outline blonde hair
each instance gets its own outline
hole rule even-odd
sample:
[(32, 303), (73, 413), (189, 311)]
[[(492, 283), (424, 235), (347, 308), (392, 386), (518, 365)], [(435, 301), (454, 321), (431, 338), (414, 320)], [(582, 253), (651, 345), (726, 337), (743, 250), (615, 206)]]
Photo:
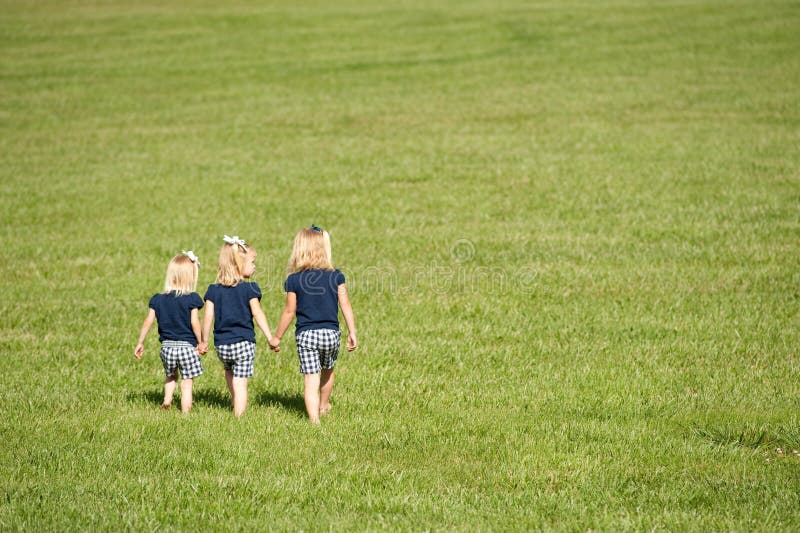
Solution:
[(330, 237), (327, 231), (321, 231), (310, 228), (304, 228), (297, 233), (295, 237), (292, 251), (287, 268), (289, 274), (305, 270), (311, 269), (334, 270), (332, 259)]
[(216, 282), (224, 286), (235, 286), (244, 279), (242, 273), (244, 262), (249, 254), (255, 253), (255, 249), (251, 246), (247, 244), (247, 251), (243, 250), (238, 244), (233, 244), (225, 243), (222, 247), (220, 251), (218, 263), (218, 270), (216, 278)]
[(196, 290), (199, 266), (187, 256), (183, 254), (178, 254), (172, 258), (168, 266), (164, 286), (164, 293), (170, 293), (174, 291), (177, 297), (190, 294)]

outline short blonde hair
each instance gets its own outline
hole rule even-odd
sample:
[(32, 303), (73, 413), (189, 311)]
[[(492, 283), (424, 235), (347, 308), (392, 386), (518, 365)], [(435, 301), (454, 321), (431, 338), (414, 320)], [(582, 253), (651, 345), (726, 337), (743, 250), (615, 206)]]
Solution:
[(246, 250), (237, 244), (233, 244), (225, 243), (220, 250), (218, 265), (218, 270), (216, 278), (216, 282), (224, 286), (235, 286), (244, 279), (242, 273), (244, 262), (248, 255), (255, 253), (255, 249), (248, 244)]
[(304, 228), (296, 234), (292, 251), (287, 268), (289, 274), (310, 269), (334, 270), (332, 259), (330, 237), (327, 231), (310, 228)]
[(199, 266), (187, 256), (183, 254), (178, 254), (172, 258), (168, 266), (164, 287), (164, 293), (170, 293), (174, 291), (177, 297), (190, 294), (196, 290)]

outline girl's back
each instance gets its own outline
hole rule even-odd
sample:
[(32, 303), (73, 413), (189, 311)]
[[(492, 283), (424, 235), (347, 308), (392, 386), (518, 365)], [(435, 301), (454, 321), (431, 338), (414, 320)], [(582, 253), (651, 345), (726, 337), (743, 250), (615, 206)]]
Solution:
[(203, 302), (198, 293), (192, 293), (179, 296), (174, 291), (167, 293), (159, 293), (150, 298), (149, 307), (155, 311), (158, 323), (159, 341), (163, 342), (164, 340), (183, 341), (196, 345), (197, 341), (196, 336), (191, 327), (191, 315), (192, 309), (198, 309), (203, 307)]
[(253, 325), (253, 316), (250, 305), (250, 299), (255, 298), (261, 299), (262, 295), (260, 288), (256, 282), (240, 282), (236, 285), (228, 286), (217, 283), (209, 286), (203, 299), (214, 302), (214, 345), (231, 344), (245, 340), (255, 343), (255, 333)]
[(338, 313), (338, 286), (345, 283), (345, 277), (339, 270), (308, 269), (290, 274), (287, 278), (285, 284), (285, 291), (295, 293), (297, 298), (296, 321), (296, 333), (311, 329), (330, 329), (339, 330)]

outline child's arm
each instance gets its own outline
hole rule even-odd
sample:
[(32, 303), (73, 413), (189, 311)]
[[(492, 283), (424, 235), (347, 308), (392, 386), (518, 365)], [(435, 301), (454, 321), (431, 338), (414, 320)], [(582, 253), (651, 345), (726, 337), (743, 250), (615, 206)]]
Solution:
[(271, 341), (273, 336), (270, 330), (268, 322), (258, 299), (259, 298), (251, 298), (249, 302), (252, 314), (255, 321), (267, 339)]
[(214, 303), (210, 300), (205, 300), (205, 308), (202, 325), (201, 332), (201, 342), (207, 347), (209, 341), (211, 329), (214, 318)]
[(282, 337), (294, 318), (295, 317), (297, 300), (296, 297), (296, 293), (289, 291), (287, 295), (285, 308), (283, 312), (277, 329), (272, 341), (270, 341), (270, 346), (274, 351), (279, 352), (280, 350), (279, 344)]
[(354, 315), (345, 284), (343, 283), (338, 286), (338, 296), (339, 304), (349, 332), (347, 342), (347, 350), (352, 351), (357, 348), (358, 344), (354, 319)]
[(207, 346), (203, 345), (201, 333), (201, 327), (199, 319), (199, 311), (197, 308), (193, 308), (190, 315), (191, 325), (192, 330), (197, 340), (198, 344), (196, 349), (197, 353), (201, 355), (207, 352)]
[(135, 350), (134, 355), (136, 359), (141, 359), (144, 351), (143, 343), (150, 329), (154, 322), (156, 317), (155, 310), (150, 307), (148, 314), (143, 323), (140, 332), (139, 338)]

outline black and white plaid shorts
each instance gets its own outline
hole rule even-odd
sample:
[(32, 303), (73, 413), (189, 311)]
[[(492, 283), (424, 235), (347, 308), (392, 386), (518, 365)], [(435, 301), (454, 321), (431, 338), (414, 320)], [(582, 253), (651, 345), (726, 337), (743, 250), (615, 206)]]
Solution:
[(319, 374), (322, 368), (333, 369), (338, 356), (341, 339), (341, 332), (333, 329), (314, 329), (302, 331), (296, 335), (296, 342), (300, 364), (300, 372), (304, 374)]
[(182, 379), (191, 379), (203, 374), (203, 370), (201, 360), (194, 346), (185, 341), (181, 341), (163, 340), (161, 348), (160, 355), (165, 372), (167, 378), (174, 375), (179, 368)]
[(233, 377), (242, 378), (248, 378), (254, 375), (255, 343), (250, 341), (241, 341), (233, 344), (216, 346), (217, 354), (226, 371), (233, 371)]

